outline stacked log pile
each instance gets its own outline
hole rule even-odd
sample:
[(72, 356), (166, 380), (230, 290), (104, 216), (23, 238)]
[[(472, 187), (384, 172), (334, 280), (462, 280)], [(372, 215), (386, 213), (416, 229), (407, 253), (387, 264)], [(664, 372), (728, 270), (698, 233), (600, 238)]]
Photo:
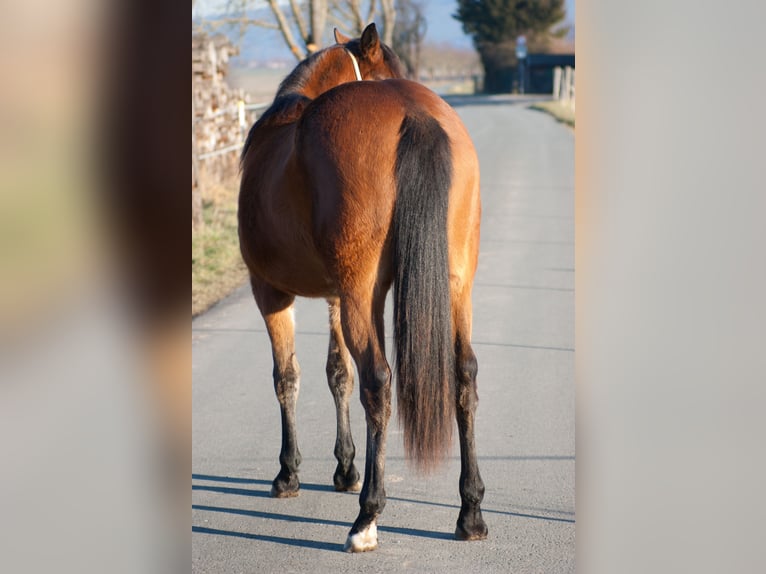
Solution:
[[(249, 99), (245, 92), (230, 88), (225, 79), (228, 71), (229, 59), (238, 53), (238, 49), (222, 34), (211, 36), (203, 31), (192, 34), (192, 168), (193, 226), (199, 223), (201, 203), (205, 198), (205, 191), (230, 180), (237, 175), (239, 153), (246, 130), (255, 120), (255, 114), (247, 113), (245, 119), (245, 130), (240, 126), (237, 104), (241, 100), (247, 103)], [(215, 152), (231, 148), (222, 154)]]

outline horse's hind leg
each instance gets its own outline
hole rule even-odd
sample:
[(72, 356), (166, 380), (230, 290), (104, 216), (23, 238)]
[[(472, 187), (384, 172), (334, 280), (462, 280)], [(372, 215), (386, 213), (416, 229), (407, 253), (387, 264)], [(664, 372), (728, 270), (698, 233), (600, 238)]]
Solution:
[(333, 479), (334, 486), (337, 491), (359, 491), (361, 487), (359, 474), (354, 464), (355, 448), (350, 429), (349, 412), (349, 400), (353, 387), (353, 367), (352, 360), (343, 337), (340, 314), (340, 304), (338, 299), (330, 299), (329, 304), (330, 328), (330, 339), (326, 369), (328, 382), (336, 406), (337, 422), (337, 432), (334, 453), (338, 462)]
[(294, 296), (281, 292), (256, 278), (250, 277), (254, 296), (265, 322), (271, 342), (273, 359), (273, 375), (275, 390), (280, 405), (282, 428), (282, 441), (279, 459), (281, 469), (272, 484), (271, 495), (277, 498), (298, 496), (300, 486), (297, 472), (302, 458), (297, 445), (295, 411), (299, 389), (299, 366), (295, 356), (294, 341), (294, 312), (293, 308)]
[(343, 298), (342, 303), (342, 323), (345, 339), (357, 365), (360, 378), (360, 398), (366, 413), (367, 431), (365, 471), (363, 484), (359, 500), (360, 512), (350, 531), (344, 549), (353, 553), (377, 549), (377, 529), (376, 522), (386, 503), (384, 484), (385, 450), (387, 428), (391, 412), (391, 371), (385, 357), (383, 326), (383, 310), (385, 293), (377, 295), (374, 301), (362, 298)]
[(459, 488), (461, 499), (461, 508), (457, 523), (455, 537), (461, 540), (477, 540), (486, 538), (488, 530), (482, 516), (480, 505), (484, 496), (485, 488), (479, 472), (474, 435), (475, 412), (478, 401), (476, 379), (478, 367), (475, 355), (470, 345), (471, 323), (471, 314), (470, 289), (466, 289), (467, 293), (453, 294), (453, 317), (455, 328), (455, 345), (457, 390), (456, 395), (456, 415), (459, 433), (461, 460), (461, 470), (459, 482)]

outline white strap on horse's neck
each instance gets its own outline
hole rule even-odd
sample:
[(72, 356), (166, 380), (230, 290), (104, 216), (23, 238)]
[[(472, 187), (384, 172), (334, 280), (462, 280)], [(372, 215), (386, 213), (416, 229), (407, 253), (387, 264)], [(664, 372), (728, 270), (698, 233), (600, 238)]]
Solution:
[(362, 77), (358, 63), (357, 59), (356, 58), (350, 50), (347, 49), (345, 50), (351, 59), (353, 64), (355, 74), (357, 81), (362, 81)]

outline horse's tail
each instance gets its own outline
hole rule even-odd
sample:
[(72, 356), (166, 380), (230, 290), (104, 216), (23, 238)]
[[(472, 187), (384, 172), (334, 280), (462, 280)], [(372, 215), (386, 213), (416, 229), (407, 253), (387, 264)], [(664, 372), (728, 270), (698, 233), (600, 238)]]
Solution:
[(393, 217), (394, 305), (394, 332), (396, 352), (397, 400), (400, 424), (403, 428), (405, 454), (420, 470), (430, 470), (447, 455), (451, 444), (455, 406), (455, 360), (452, 334), (447, 219), (452, 170), (452, 161), (449, 137), (437, 120), (429, 116), (406, 116), (401, 124), (396, 164), (397, 195)]

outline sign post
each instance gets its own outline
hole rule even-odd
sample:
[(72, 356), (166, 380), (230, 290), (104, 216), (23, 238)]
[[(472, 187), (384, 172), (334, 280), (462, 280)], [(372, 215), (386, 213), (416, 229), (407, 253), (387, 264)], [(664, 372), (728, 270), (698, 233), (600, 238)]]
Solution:
[(518, 61), (519, 79), (519, 92), (524, 95), (525, 91), (525, 66), (527, 54), (527, 45), (525, 36), (521, 35), (517, 37), (516, 46), (516, 56)]

